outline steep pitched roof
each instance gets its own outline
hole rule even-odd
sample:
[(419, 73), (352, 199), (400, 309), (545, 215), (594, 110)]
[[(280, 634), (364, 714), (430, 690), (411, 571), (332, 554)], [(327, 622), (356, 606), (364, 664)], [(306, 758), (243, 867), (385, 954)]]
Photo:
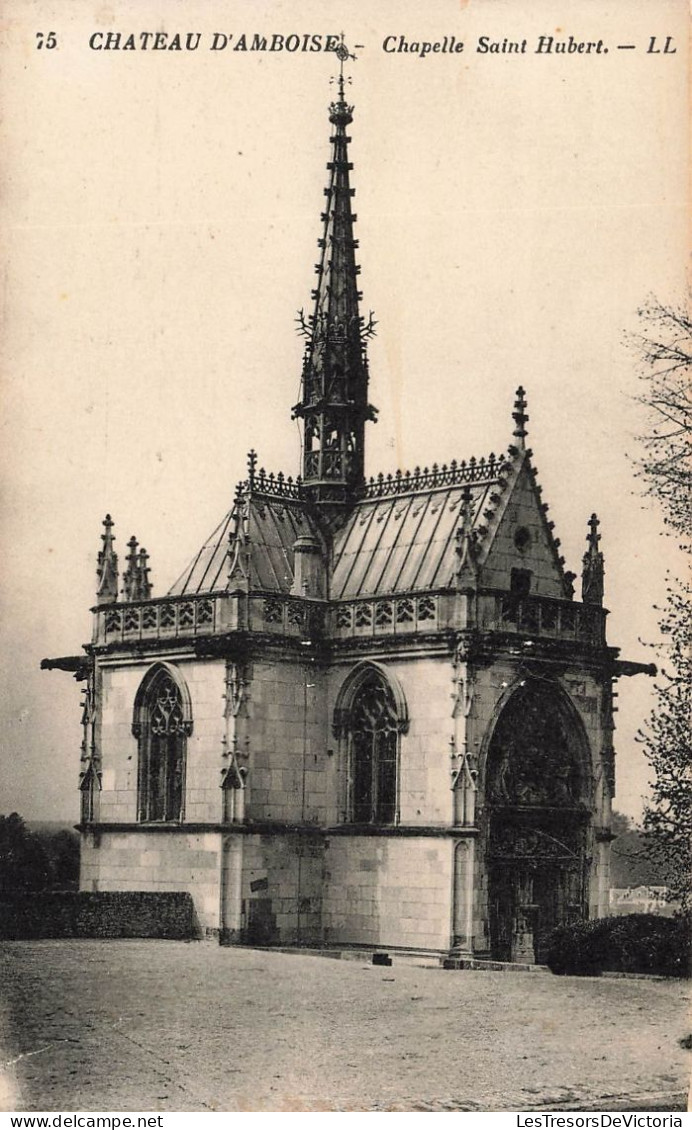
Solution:
[(501, 486), (502, 461), (491, 459), (417, 474), (376, 481), (368, 487), (372, 496), (361, 500), (334, 539), (331, 595), (334, 600), (451, 587), (458, 563), (456, 534), (461, 524), (465, 494), (472, 526), (477, 527)]
[(248, 570), (250, 587), (254, 590), (289, 593), (293, 582), (293, 546), (299, 536), (319, 534), (302, 501), (251, 493), (235, 503), (170, 590), (168, 595), (179, 596), (226, 590), (233, 587), (229, 580), (236, 548), (241, 538), (247, 554), (244, 566)]
[(225, 516), (222, 521), (209, 536), (201, 548), (168, 592), (168, 596), (180, 596), (215, 591), (226, 590), (229, 567), (229, 536), (233, 513), (232, 509)]
[[(251, 452), (248, 480), (238, 486), (235, 503), (169, 592), (171, 597), (232, 590), (239, 582), (251, 591), (290, 594), (294, 580), (294, 548), (297, 538), (311, 537), (321, 544), (328, 567), (328, 595), (333, 601), (453, 588), (461, 570), (489, 588), (509, 588), (511, 564), (531, 565), (539, 595), (570, 598), (572, 586), (546, 513), (525, 439), (525, 403), (522, 390), (514, 414), (517, 424), (508, 454), (409, 472), (369, 480), (328, 546), (315, 508), (302, 495), (302, 483), (254, 470), (256, 458)], [(532, 550), (516, 550), (514, 538), (520, 526)]]
[[(466, 521), (478, 530), (499, 499), (507, 469), (506, 462), (493, 456), (486, 459), (375, 479), (366, 486), (363, 498), (354, 506), (344, 526), (334, 536), (331, 555), (330, 597), (338, 600), (385, 593), (399, 593), (451, 586), (456, 565), (456, 535), (466, 507)], [(226, 590), (234, 585), (229, 579), (242, 544), (245, 554), (242, 564), (251, 590), (289, 593), (294, 579), (294, 545), (297, 538), (307, 535), (322, 541), (319, 527), (306, 501), (272, 492), (278, 480), (263, 476), (239, 487), (235, 503), (170, 590), (171, 597)], [(298, 494), (296, 485), (290, 488), (286, 493)]]

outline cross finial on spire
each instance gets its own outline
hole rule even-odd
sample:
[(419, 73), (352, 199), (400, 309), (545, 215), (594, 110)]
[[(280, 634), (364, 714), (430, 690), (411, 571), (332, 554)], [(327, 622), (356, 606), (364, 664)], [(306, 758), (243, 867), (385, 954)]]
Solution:
[(335, 50), (336, 55), (339, 60), (339, 73), (338, 77), (331, 80), (338, 82), (339, 100), (342, 104), (345, 100), (344, 95), (344, 89), (345, 83), (351, 81), (350, 77), (344, 75), (344, 63), (349, 59), (355, 61), (357, 57), (356, 54), (349, 51), (346, 45), (343, 31), (340, 35), (340, 41)]
[(587, 536), (587, 542), (589, 549), (597, 550), (601, 537), (598, 531), (600, 523), (596, 514), (592, 513), (588, 523), (589, 527), (589, 533)]
[(519, 442), (520, 447), (525, 446), (524, 442), (527, 434), (526, 424), (529, 418), (526, 412), (527, 404), (523, 387), (519, 386), (517, 390), (514, 408), (513, 417), (515, 424), (515, 428), (513, 434)]

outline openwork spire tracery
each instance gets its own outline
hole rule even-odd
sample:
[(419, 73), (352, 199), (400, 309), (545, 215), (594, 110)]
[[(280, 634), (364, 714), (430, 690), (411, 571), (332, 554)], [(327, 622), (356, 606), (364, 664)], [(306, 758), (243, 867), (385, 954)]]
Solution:
[(329, 173), (319, 257), (316, 267), (317, 284), (313, 293), (313, 313), (306, 317), (302, 310), (298, 317), (299, 330), (306, 338), (300, 403), (294, 407), (294, 415), (303, 419), (303, 493), (315, 503), (340, 505), (350, 502), (364, 481), (364, 433), (366, 420), (375, 418), (375, 411), (368, 403), (368, 372), (366, 344), (376, 325), (371, 314), (367, 323), (359, 311), (358, 267), (355, 254), (358, 245), (352, 230), (356, 220), (351, 203), (355, 190), (351, 188), (347, 128), (352, 121), (353, 109), (345, 100), (343, 62), (350, 57), (343, 40), (336, 52), (340, 62), (337, 100), (331, 103), (328, 117), (333, 127), (331, 159), (327, 166)]

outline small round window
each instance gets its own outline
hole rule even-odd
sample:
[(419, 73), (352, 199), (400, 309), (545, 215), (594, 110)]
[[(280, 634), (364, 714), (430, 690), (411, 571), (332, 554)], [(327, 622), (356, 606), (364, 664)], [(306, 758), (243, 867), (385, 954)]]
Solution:
[(528, 547), (531, 541), (531, 534), (527, 527), (522, 526), (516, 530), (514, 537), (514, 542), (515, 546), (520, 552), (524, 552)]

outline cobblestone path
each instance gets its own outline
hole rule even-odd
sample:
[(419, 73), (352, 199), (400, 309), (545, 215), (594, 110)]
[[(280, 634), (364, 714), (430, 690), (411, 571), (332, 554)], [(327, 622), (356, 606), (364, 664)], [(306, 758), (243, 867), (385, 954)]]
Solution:
[(5, 1073), (0, 1080), (1, 1109), (86, 1111), (261, 1110), (487, 1110), (586, 1107), (617, 1110), (647, 1094), (643, 1109), (651, 1109), (656, 1094), (665, 1109), (671, 1095), (686, 1090), (691, 1055), (678, 1044), (689, 1031), (685, 985), (672, 981), (557, 978), (547, 973), (452, 972), (395, 959), (392, 968), (304, 955), (217, 947), (213, 944), (146, 941), (47, 941), (0, 943), (0, 1042)]

